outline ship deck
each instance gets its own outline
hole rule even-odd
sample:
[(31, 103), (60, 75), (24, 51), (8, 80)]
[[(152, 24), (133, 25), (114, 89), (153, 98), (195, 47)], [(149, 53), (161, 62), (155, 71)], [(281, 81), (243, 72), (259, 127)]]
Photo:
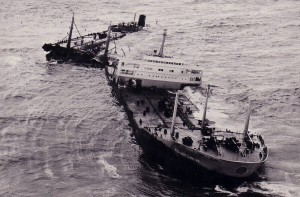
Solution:
[[(150, 90), (143, 90), (137, 91), (133, 89), (126, 89), (123, 96), (129, 108), (133, 113), (133, 118), (137, 123), (139, 128), (147, 130), (152, 135), (154, 135), (162, 140), (171, 141), (184, 145), (183, 139), (187, 137), (191, 138), (193, 142), (192, 145), (185, 146), (188, 148), (193, 149), (200, 152), (204, 155), (222, 160), (233, 162), (258, 163), (262, 161), (262, 149), (265, 145), (260, 141), (259, 136), (255, 135), (252, 138), (253, 142), (257, 143), (260, 147), (243, 154), (239, 151), (234, 151), (230, 150), (223, 145), (226, 138), (234, 137), (239, 140), (239, 142), (243, 142), (243, 137), (242, 133), (238, 133), (225, 130), (226, 131), (218, 131), (216, 130), (212, 133), (219, 145), (214, 148), (204, 148), (204, 140), (210, 137), (202, 134), (198, 119), (194, 117), (192, 112), (200, 111), (202, 114), (202, 109), (198, 109), (189, 99), (186, 95), (180, 95), (179, 98), (178, 112), (177, 114), (174, 133), (178, 133), (177, 137), (172, 136), (171, 134), (172, 114), (166, 115), (159, 110), (159, 101), (163, 100), (167, 100), (171, 102), (175, 100), (175, 95), (171, 94), (166, 91)], [(241, 143), (240, 150), (245, 150), (246, 145), (245, 143)], [(170, 102), (169, 106), (173, 111), (173, 107)]]

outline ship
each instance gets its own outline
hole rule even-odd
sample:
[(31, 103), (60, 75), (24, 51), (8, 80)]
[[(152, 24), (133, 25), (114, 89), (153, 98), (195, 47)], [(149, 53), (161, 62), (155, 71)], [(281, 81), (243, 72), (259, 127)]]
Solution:
[[(139, 145), (145, 154), (154, 156), (162, 159), (167, 158), (171, 161), (170, 165), (177, 166), (189, 164), (193, 169), (201, 168), (224, 176), (238, 178), (243, 178), (251, 176), (268, 159), (268, 149), (262, 136), (249, 131), (249, 126), (251, 110), (251, 104), (249, 107), (243, 132), (233, 131), (226, 129), (215, 128), (212, 120), (207, 118), (207, 108), (210, 95), (210, 86), (204, 91), (205, 101), (199, 109), (186, 94), (183, 88), (187, 86), (200, 86), (202, 83), (202, 71), (199, 66), (188, 66), (182, 61), (172, 57), (163, 55), (166, 30), (163, 35), (163, 39), (159, 54), (154, 50), (154, 54), (145, 56), (142, 60), (134, 61), (133, 59), (123, 58), (116, 59), (105, 67), (106, 77), (112, 87), (112, 92), (123, 106), (125, 110), (136, 140)], [(199, 112), (203, 114), (201, 119), (194, 116), (195, 112)], [(185, 165), (184, 168), (190, 168)]]
[(127, 33), (136, 32), (141, 30), (146, 26), (145, 22), (146, 18), (146, 16), (142, 14), (142, 15), (139, 16), (138, 22), (135, 20), (136, 16), (136, 14), (135, 13), (133, 21), (127, 22), (122, 22), (117, 25), (112, 25), (111, 27), (111, 31), (114, 32), (120, 32)]
[[(66, 37), (60, 40), (55, 43), (46, 43), (41, 47), (47, 52), (46, 57), (47, 61), (55, 60), (64, 61), (62, 62), (71, 61), (77, 63), (84, 64), (88, 64), (89, 67), (96, 67), (103, 68), (106, 62), (95, 61), (98, 54), (102, 52), (106, 49), (107, 39), (108, 37), (110, 42), (120, 39), (126, 36), (126, 34), (142, 30), (145, 25), (146, 15), (139, 15), (139, 20), (137, 23), (135, 20), (128, 23), (123, 23), (123, 25), (109, 25), (110, 30), (106, 30), (101, 32), (90, 33), (86, 35), (81, 35), (76, 25), (73, 14), (69, 33)], [(74, 26), (80, 36), (72, 37)], [(108, 31), (111, 31), (110, 35), (108, 35)]]

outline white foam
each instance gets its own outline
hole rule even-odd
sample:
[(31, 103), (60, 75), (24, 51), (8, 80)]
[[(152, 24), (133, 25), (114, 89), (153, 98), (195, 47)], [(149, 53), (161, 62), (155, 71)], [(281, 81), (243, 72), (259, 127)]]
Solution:
[(242, 193), (250, 191), (252, 192), (261, 194), (278, 196), (291, 197), (297, 196), (298, 193), (299, 195), (300, 189), (298, 186), (297, 186), (293, 184), (289, 183), (284, 184), (284, 185), (280, 182), (258, 182), (260, 183), (255, 183), (254, 186), (249, 188), (244, 186), (242, 187), (240, 187), (236, 190), (240, 193)]
[(238, 195), (231, 192), (223, 189), (218, 185), (216, 185), (215, 190), (215, 191), (225, 194), (227, 194), (227, 196), (235, 197), (239, 196)]
[(49, 165), (50, 164), (46, 163), (44, 171), (47, 176), (51, 178), (55, 177), (54, 176), (52, 171), (49, 167)]
[[(206, 116), (208, 120), (211, 120), (215, 122), (212, 126), (222, 130), (228, 129), (232, 131), (238, 131), (243, 129), (243, 123), (238, 123), (231, 120), (230, 121), (230, 117), (226, 114), (227, 111), (231, 111), (229, 110), (235, 106), (228, 104), (221, 100), (222, 99), (218, 99), (213, 95), (209, 98), (207, 112)], [(186, 88), (187, 94), (191, 101), (196, 104), (196, 105), (199, 110), (193, 114), (196, 119), (201, 120), (202, 120), (204, 104), (205, 102), (205, 98), (199, 91), (197, 92), (192, 92), (191, 88)]]
[(122, 177), (117, 173), (117, 168), (114, 166), (108, 163), (104, 158), (104, 156), (101, 156), (98, 161), (98, 163), (99, 163), (103, 165), (105, 170), (110, 177), (114, 178), (118, 178)]

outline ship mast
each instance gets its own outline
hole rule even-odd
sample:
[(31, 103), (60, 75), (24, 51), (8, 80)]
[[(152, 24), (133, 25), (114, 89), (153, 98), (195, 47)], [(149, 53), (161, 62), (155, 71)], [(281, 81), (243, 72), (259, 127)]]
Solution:
[(206, 99), (203, 113), (202, 122), (202, 126), (201, 127), (202, 131), (204, 131), (205, 125), (206, 113), (207, 109), (208, 99), (210, 89), (210, 85), (208, 85), (206, 96)]
[(250, 118), (251, 110), (251, 104), (249, 104), (248, 112), (246, 120), (244, 129), (243, 134), (243, 138), (246, 139), (248, 135), (248, 131)]
[(171, 131), (171, 137), (174, 136), (174, 127), (177, 113), (178, 103), (178, 94), (180, 94), (180, 92), (179, 90), (176, 94), (174, 107), (172, 120)]
[(160, 50), (158, 54), (159, 57), (163, 57), (163, 52), (165, 40), (167, 34), (166, 33), (167, 29), (165, 29), (163, 35), (163, 39), (162, 44)]
[(105, 50), (104, 55), (107, 59), (109, 45), (110, 39), (111, 27), (111, 23), (108, 29), (107, 37)]
[(74, 12), (73, 15), (71, 25), (68, 39), (67, 48), (69, 51), (71, 43), (72, 33), (74, 21)]

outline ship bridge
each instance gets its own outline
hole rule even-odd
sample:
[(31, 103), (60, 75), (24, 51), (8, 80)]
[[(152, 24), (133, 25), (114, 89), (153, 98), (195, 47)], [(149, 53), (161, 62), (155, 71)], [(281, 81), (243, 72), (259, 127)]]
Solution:
[(125, 58), (120, 58), (116, 70), (116, 77), (122, 81), (122, 83), (127, 83), (131, 80), (140, 80), (142, 87), (151, 87), (176, 89), (180, 89), (186, 86), (197, 86), (201, 84), (202, 80), (202, 70), (197, 66), (188, 65), (177, 59), (171, 58), (165, 58), (152, 56), (148, 56), (142, 60), (136, 60)]

